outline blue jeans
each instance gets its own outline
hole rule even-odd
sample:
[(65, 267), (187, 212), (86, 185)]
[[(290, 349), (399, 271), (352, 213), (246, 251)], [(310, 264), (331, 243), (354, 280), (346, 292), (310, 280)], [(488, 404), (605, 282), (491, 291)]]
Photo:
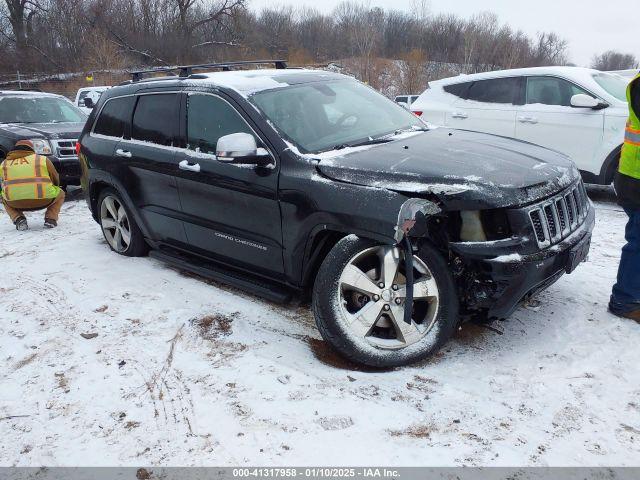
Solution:
[(616, 284), (614, 285), (609, 307), (612, 312), (618, 314), (625, 314), (640, 309), (640, 209), (625, 209), (629, 219), (626, 229), (625, 236), (627, 244), (623, 247)]

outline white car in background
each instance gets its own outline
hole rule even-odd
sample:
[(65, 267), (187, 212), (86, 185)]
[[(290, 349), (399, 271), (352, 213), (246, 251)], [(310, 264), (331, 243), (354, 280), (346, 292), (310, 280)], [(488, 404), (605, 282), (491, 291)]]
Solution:
[(88, 115), (91, 113), (92, 109), (85, 105), (85, 99), (90, 98), (93, 102), (94, 106), (96, 104), (103, 92), (112, 87), (109, 86), (100, 86), (96, 87), (87, 87), (79, 89), (76, 95), (75, 101), (75, 105)]
[(426, 121), (438, 125), (511, 137), (543, 146), (566, 154), (576, 163), (586, 183), (610, 185), (618, 165), (628, 111), (626, 96), (627, 81), (618, 75), (577, 67), (536, 67), (459, 76), (431, 82), (430, 87), (411, 106), (412, 111)]

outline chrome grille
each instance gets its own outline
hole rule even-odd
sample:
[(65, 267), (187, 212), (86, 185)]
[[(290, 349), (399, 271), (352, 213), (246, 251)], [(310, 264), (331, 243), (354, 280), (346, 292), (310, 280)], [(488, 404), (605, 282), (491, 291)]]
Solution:
[(73, 139), (61, 139), (57, 140), (52, 140), (52, 146), (55, 153), (56, 157), (61, 158), (73, 158), (77, 157), (75, 149), (76, 144), (77, 140)]
[(562, 193), (535, 205), (529, 208), (528, 213), (536, 238), (539, 248), (545, 248), (561, 241), (577, 229), (583, 222), (589, 210), (589, 203), (584, 184), (580, 182)]

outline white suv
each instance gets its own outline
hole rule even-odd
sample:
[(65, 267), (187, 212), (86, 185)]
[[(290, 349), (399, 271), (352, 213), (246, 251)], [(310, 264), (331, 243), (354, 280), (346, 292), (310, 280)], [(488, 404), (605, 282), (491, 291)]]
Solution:
[(484, 132), (519, 139), (562, 152), (571, 158), (581, 171), (585, 182), (610, 185), (618, 164), (628, 112), (626, 97), (626, 80), (617, 75), (579, 67), (539, 67), (466, 75), (430, 82), (430, 87), (411, 106), (412, 112), (429, 122), (454, 128)]

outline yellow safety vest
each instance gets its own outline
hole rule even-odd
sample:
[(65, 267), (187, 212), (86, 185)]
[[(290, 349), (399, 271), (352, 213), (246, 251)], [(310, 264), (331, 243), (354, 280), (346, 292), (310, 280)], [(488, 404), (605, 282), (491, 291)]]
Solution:
[(0, 166), (0, 170), (2, 177), (2, 197), (7, 201), (25, 200), (48, 199), (56, 198), (60, 191), (59, 187), (54, 185), (49, 175), (47, 167), (46, 157), (34, 154), (22, 157), (5, 159)]
[(632, 101), (631, 96), (633, 83), (640, 82), (640, 74), (634, 78), (627, 88), (627, 99), (629, 103), (630, 114), (625, 131), (625, 137), (620, 160), (619, 172), (630, 177), (640, 180), (640, 120), (632, 107)]

